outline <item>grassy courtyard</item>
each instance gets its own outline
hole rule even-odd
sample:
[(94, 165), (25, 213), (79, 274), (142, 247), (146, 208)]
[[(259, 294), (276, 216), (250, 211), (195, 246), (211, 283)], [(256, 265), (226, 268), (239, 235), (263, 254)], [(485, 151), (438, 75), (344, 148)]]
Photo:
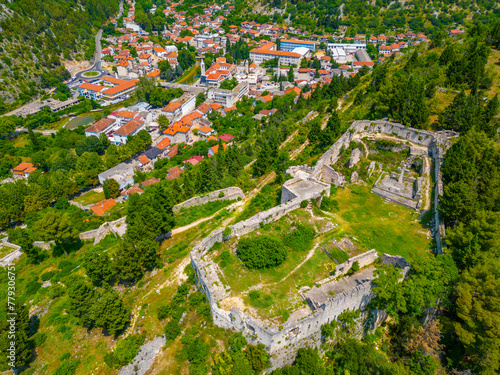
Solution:
[[(288, 237), (300, 224), (315, 228), (316, 236), (309, 244), (307, 248), (300, 251), (289, 249), (286, 260), (278, 266), (272, 268), (252, 269), (245, 266), (236, 255), (237, 239), (215, 245), (211, 255), (223, 271), (222, 282), (231, 287), (231, 295), (239, 300), (244, 306), (239, 306), (254, 312), (264, 318), (278, 318), (285, 322), (290, 313), (304, 304), (297, 291), (304, 286), (312, 287), (316, 282), (329, 276), (336, 264), (345, 262), (348, 258), (371, 249), (376, 249), (379, 254), (385, 253), (402, 256), (410, 262), (418, 258), (424, 258), (431, 249), (432, 242), (430, 234), (418, 219), (418, 213), (394, 203), (387, 203), (380, 197), (370, 192), (371, 186), (353, 185), (343, 189), (333, 188), (327, 210), (313, 209), (313, 214), (310, 210), (299, 209), (292, 212), (277, 221), (264, 226), (243, 237), (270, 236), (281, 241), (286, 245)], [(352, 244), (350, 250), (345, 251), (337, 246), (338, 242), (347, 237)], [(320, 235), (328, 221), (338, 226)], [(326, 248), (335, 261), (329, 258), (320, 248)]]
[(422, 256), (431, 249), (431, 236), (427, 229), (423, 227), (418, 218), (418, 213), (395, 203), (385, 203), (383, 199), (370, 191), (371, 186), (356, 185), (343, 189), (335, 189), (330, 198), (334, 207), (331, 211), (333, 219), (339, 223), (339, 231), (337, 235), (342, 236), (346, 234), (354, 236), (361, 245), (369, 249), (375, 248), (379, 254), (384, 253), (402, 256), (410, 262), (414, 259)]
[(97, 203), (105, 199), (104, 193), (102, 192), (99, 193), (93, 190), (90, 191), (74, 199), (74, 201), (79, 203), (83, 205), (92, 205)]

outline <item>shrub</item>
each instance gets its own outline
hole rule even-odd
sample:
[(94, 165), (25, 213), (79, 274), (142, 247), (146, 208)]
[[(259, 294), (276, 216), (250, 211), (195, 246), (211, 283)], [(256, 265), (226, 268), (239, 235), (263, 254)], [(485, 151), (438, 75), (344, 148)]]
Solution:
[(347, 275), (351, 275), (358, 271), (359, 269), (359, 265), (358, 261), (355, 261), (347, 273)]
[(302, 208), (306, 208), (308, 205), (308, 201), (306, 200), (302, 200), (304, 201), (301, 201), (300, 207)]
[(327, 211), (329, 212), (338, 211), (339, 207), (339, 202), (336, 200), (330, 197), (324, 196), (322, 199), (320, 207), (321, 210)]
[(312, 227), (301, 224), (297, 225), (297, 229), (285, 236), (283, 242), (285, 245), (291, 248), (296, 251), (303, 251), (307, 250), (311, 247), (312, 241), (315, 235), (315, 231)]
[(283, 263), (286, 258), (286, 250), (282, 243), (278, 240), (269, 236), (260, 236), (258, 237), (241, 239), (238, 244), (237, 254), (241, 261), (249, 268), (255, 268), (259, 269), (277, 266)]
[(224, 239), (225, 238), (226, 238), (231, 235), (232, 231), (230, 227), (226, 227), (222, 233)]
[(272, 296), (268, 294), (262, 294), (258, 291), (254, 290), (249, 292), (250, 303), (253, 307), (260, 308), (266, 308), (272, 305), (274, 301), (273, 300)]
[(172, 320), (167, 323), (167, 324), (165, 328), (165, 336), (167, 340), (174, 340), (181, 332), (178, 322), (179, 321)]
[(219, 198), (223, 198), (225, 196), (224, 192), (221, 191), (218, 196)]
[(42, 281), (46, 281), (51, 279), (57, 272), (58, 271), (53, 270), (51, 271), (50, 271), (43, 273), (40, 277)]
[(112, 353), (107, 353), (104, 358), (106, 364), (110, 367), (119, 368), (128, 364), (132, 362), (137, 354), (141, 345), (143, 344), (145, 337), (144, 335), (131, 335), (126, 338), (119, 341)]

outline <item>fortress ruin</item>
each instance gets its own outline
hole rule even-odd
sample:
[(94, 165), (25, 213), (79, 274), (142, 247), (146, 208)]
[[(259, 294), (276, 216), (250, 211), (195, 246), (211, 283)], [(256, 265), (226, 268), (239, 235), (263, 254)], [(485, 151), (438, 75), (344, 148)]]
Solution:
[[(242, 332), (252, 344), (262, 343), (271, 356), (271, 365), (273, 369), (291, 363), (298, 349), (305, 346), (318, 346), (321, 338), (321, 325), (334, 321), (342, 313), (348, 310), (363, 310), (373, 298), (372, 284), (374, 267), (373, 262), (378, 259), (382, 264), (390, 264), (401, 269), (404, 277), (411, 268), (403, 257), (384, 254), (379, 256), (375, 250), (369, 251), (338, 265), (331, 277), (317, 282), (313, 288), (299, 291), (300, 295), (307, 303), (307, 307), (292, 312), (289, 319), (283, 324), (279, 325), (253, 317), (234, 306), (228, 309), (221, 308), (221, 302), (231, 297), (231, 289), (220, 280), (222, 269), (206, 255), (214, 244), (248, 234), (263, 225), (276, 220), (298, 208), (303, 200), (315, 200), (320, 204), (322, 197), (330, 195), (330, 184), (341, 186), (345, 183), (345, 178), (331, 166), (338, 161), (341, 150), (348, 147), (350, 142), (379, 134), (384, 134), (416, 145), (434, 160), (436, 187), (433, 207), (434, 213), (434, 233), (436, 244), (436, 253), (442, 253), (441, 235), (443, 228), (440, 224), (437, 206), (442, 190), (440, 167), (444, 153), (450, 145), (450, 140), (458, 135), (453, 132), (433, 132), (408, 128), (400, 124), (384, 121), (356, 121), (350, 127), (321, 157), (314, 167), (304, 166), (293, 166), (286, 171), (293, 177), (282, 185), (281, 204), (241, 222), (228, 226), (231, 234), (224, 237), (223, 232), (227, 234), (226, 228), (215, 230), (191, 250), (191, 264), (197, 276), (198, 285), (208, 298), (214, 323), (220, 327)], [(410, 201), (407, 206), (418, 210), (419, 192), (421, 182), (408, 180), (404, 167), (398, 176), (386, 176), (376, 184), (377, 194), (403, 205), (398, 199), (402, 196)], [(378, 310), (373, 312), (375, 325), (385, 319), (385, 312)], [(362, 267), (360, 271), (350, 276), (346, 274), (355, 261)], [(360, 149), (349, 161), (356, 164), (360, 157)], [(391, 187), (385, 178), (395, 181)], [(374, 167), (370, 165), (372, 172)]]

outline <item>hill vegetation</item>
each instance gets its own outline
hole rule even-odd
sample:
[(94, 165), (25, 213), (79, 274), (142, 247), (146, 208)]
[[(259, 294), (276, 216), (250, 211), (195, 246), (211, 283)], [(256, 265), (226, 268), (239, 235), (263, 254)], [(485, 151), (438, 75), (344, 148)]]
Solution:
[(85, 0), (75, 1), (53, 0), (0, 0), (0, 56), (0, 113), (4, 113), (10, 108), (28, 101), (40, 93), (42, 89), (56, 86), (60, 82), (70, 77), (64, 66), (62, 60), (87, 60), (93, 57), (95, 46), (94, 39), (96, 30), (101, 27), (106, 20), (118, 12), (119, 0)]

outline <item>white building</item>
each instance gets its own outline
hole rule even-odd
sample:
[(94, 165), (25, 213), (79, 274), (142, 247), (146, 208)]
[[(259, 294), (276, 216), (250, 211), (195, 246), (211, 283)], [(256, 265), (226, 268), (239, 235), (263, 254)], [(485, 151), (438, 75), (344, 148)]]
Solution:
[(366, 44), (360, 43), (328, 43), (327, 47), (330, 51), (334, 49), (340, 49), (344, 50), (346, 54), (354, 54), (357, 50), (361, 49), (365, 49), (366, 51)]
[(219, 88), (213, 88), (207, 91), (207, 99), (211, 100), (220, 105), (226, 108), (233, 107), (237, 102), (243, 98), (243, 96), (247, 95), (249, 91), (249, 86), (248, 82), (244, 82), (239, 84), (232, 90), (227, 90)]

